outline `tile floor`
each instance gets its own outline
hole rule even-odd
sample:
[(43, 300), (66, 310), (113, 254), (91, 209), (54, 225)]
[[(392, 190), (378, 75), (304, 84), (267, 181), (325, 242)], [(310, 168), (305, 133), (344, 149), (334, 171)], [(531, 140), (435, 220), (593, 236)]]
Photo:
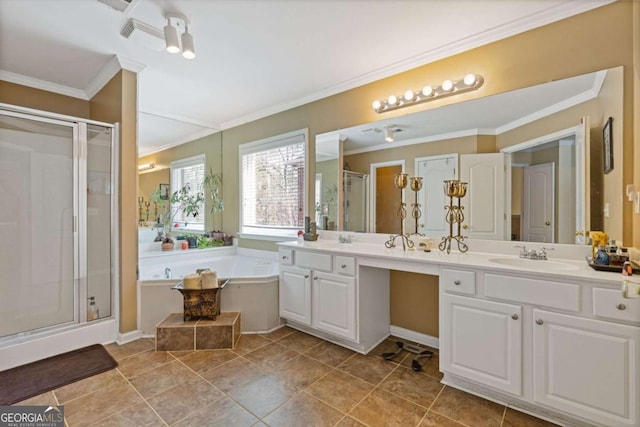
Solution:
[(119, 363), (118, 368), (27, 400), (21, 404), (64, 404), (67, 425), (71, 427), (86, 425), (115, 426), (296, 426), (408, 426), (431, 427), (489, 426), (504, 427), (553, 426), (547, 422), (440, 384), (437, 353), (425, 363), (421, 372), (410, 370), (412, 355), (404, 351), (395, 362), (382, 360), (380, 353), (395, 350), (395, 339), (388, 339), (366, 356), (359, 354), (285, 326), (269, 335), (242, 335), (236, 350), (211, 350), (176, 352), (154, 352), (154, 340), (142, 339), (120, 346), (112, 343), (106, 347)]

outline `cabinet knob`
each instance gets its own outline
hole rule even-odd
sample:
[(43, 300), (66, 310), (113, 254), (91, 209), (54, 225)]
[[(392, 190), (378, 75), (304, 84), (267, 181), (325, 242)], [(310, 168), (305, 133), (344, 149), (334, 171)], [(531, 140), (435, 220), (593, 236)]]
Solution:
[(455, 280), (454, 282), (454, 286), (455, 285), (457, 286), (461, 284), (461, 281), (459, 280)]
[(538, 319), (535, 321), (537, 325), (542, 325), (544, 323), (542, 319)]
[(318, 280), (318, 277), (316, 276), (312, 279), (317, 280)]
[(310, 277), (308, 276), (310, 275), (305, 275), (304, 277), (305, 279)]
[(282, 256), (283, 261), (284, 260), (288, 259), (288, 256)]
[(550, 226), (551, 225), (551, 221), (547, 221), (546, 220), (545, 225)]
[(512, 314), (511, 317), (514, 320), (518, 320), (519, 318), (518, 314)]
[(467, 228), (468, 230), (468, 225), (466, 224), (465, 224), (461, 227), (466, 230)]
[(346, 264), (342, 264), (341, 267), (341, 268), (345, 269), (346, 268)]
[(626, 305), (622, 303), (620, 303), (616, 305), (616, 308), (619, 310), (624, 310), (626, 309)]

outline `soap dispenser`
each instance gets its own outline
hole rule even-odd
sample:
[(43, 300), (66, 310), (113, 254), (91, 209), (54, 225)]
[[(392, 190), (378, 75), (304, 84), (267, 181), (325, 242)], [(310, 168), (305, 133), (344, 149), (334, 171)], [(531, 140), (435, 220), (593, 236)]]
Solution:
[(595, 255), (594, 260), (594, 264), (601, 265), (608, 265), (609, 263), (609, 255), (607, 252), (607, 247), (604, 245), (600, 245)]
[(89, 306), (87, 316), (87, 320), (90, 321), (96, 320), (100, 317), (99, 316), (98, 310), (95, 303), (95, 298), (96, 297), (92, 296), (89, 299)]

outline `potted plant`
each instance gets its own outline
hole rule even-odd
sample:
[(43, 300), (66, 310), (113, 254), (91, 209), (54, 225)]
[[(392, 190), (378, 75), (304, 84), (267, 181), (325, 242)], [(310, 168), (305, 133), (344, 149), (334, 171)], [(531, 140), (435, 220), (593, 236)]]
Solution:
[(215, 224), (216, 222), (216, 213), (224, 211), (224, 202), (222, 199), (222, 186), (223, 182), (221, 173), (214, 173), (211, 167), (210, 168), (204, 179), (202, 187), (205, 199), (207, 200), (210, 207), (210, 212), (213, 218), (213, 226), (214, 230), (220, 230), (221, 228), (217, 228)]
[(203, 193), (199, 192), (194, 194), (191, 193), (189, 186), (184, 186), (173, 193), (168, 200), (162, 199), (161, 194), (159, 189), (152, 194), (151, 200), (157, 203), (160, 208), (163, 212), (160, 216), (160, 220), (162, 225), (162, 250), (173, 250), (174, 242), (170, 235), (174, 222), (175, 217), (179, 212), (183, 212), (185, 219), (185, 225), (187, 225), (186, 218), (192, 216), (197, 217), (202, 203), (204, 199)]

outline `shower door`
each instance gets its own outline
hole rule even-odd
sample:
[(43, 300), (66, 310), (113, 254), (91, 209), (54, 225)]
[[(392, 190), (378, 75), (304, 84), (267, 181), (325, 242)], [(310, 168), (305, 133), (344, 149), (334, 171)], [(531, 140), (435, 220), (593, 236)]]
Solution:
[(343, 190), (344, 194), (343, 219), (343, 231), (364, 232), (368, 232), (367, 222), (368, 216), (367, 212), (368, 204), (368, 175), (349, 171), (343, 171)]
[(31, 120), (18, 115), (2, 115), (0, 122), (0, 337), (72, 322), (76, 320), (75, 300), (77, 269), (76, 261), (77, 239), (74, 229), (77, 200), (74, 190), (78, 177), (74, 156), (77, 151), (77, 144), (74, 137), (77, 132), (77, 125), (54, 120)]

